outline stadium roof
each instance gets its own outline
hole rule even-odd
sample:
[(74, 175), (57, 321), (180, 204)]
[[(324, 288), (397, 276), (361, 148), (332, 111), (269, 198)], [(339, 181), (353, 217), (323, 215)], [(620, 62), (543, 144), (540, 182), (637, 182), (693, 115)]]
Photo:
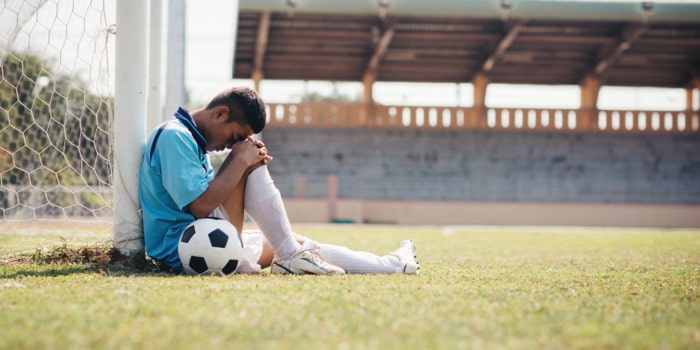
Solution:
[(233, 78), (251, 78), (255, 75), (270, 79), (361, 81), (369, 76), (374, 81), (447, 82), (469, 82), (478, 74), (484, 74), (492, 83), (544, 84), (578, 84), (587, 76), (597, 76), (604, 85), (674, 87), (695, 86), (700, 78), (700, 4), (681, 1), (673, 4), (662, 3), (531, 0), (435, 0), (431, 1), (413, 0), (344, 1), (330, 0), (240, 0)]

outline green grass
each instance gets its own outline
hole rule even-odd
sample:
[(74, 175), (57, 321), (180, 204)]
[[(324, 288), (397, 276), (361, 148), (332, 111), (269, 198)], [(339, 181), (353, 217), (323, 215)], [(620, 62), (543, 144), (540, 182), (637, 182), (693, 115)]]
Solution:
[[(186, 277), (136, 271), (114, 266), (67, 264), (4, 264), (0, 266), (0, 349), (94, 349), (148, 348), (153, 349), (210, 348), (273, 349), (596, 349), (691, 349), (700, 347), (700, 230), (657, 230), (542, 228), (462, 228), (333, 225), (297, 227), (298, 232), (323, 241), (378, 253), (391, 252), (404, 237), (416, 240), (422, 270), (419, 276), (390, 275), (384, 276), (361, 275), (329, 277), (261, 275), (228, 277)], [(27, 237), (0, 231), (0, 255), (66, 243), (56, 234), (45, 232)], [(97, 231), (66, 242), (75, 245), (107, 240), (110, 233)]]

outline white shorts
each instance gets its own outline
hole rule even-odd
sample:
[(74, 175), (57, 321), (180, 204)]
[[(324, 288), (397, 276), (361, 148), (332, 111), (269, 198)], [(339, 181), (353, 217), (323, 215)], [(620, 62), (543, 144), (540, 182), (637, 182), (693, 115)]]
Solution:
[[(256, 274), (261, 272), (261, 266), (257, 263), (263, 251), (263, 237), (262, 232), (255, 230), (244, 230), (240, 234), (243, 245), (243, 256), (239, 261), (239, 265), (236, 273)], [(227, 220), (230, 221), (226, 212), (221, 205), (212, 211), (209, 215), (209, 217)]]

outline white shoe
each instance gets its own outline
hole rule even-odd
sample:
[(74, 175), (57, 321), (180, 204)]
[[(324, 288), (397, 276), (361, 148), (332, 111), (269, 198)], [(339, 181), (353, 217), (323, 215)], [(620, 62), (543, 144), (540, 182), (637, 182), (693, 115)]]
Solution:
[(271, 266), (271, 273), (278, 274), (317, 275), (343, 275), (346, 273), (344, 269), (326, 262), (322, 258), (315, 250), (319, 248), (318, 244), (312, 240), (306, 239), (297, 253), (289, 260), (282, 260), (275, 256)]
[(418, 262), (416, 260), (416, 247), (413, 241), (409, 240), (403, 240), (398, 249), (391, 253), (391, 255), (396, 256), (399, 260), (399, 266), (395, 272), (398, 273), (418, 275), (420, 267)]

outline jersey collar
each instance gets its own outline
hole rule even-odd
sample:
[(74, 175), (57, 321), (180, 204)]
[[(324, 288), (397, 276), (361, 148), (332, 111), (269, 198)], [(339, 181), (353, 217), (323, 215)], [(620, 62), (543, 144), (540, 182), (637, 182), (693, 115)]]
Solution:
[(201, 133), (197, 128), (195, 123), (193, 119), (187, 110), (180, 106), (177, 111), (173, 116), (182, 122), (191, 133), (198, 145), (204, 153), (208, 152), (206, 150), (208, 143)]

